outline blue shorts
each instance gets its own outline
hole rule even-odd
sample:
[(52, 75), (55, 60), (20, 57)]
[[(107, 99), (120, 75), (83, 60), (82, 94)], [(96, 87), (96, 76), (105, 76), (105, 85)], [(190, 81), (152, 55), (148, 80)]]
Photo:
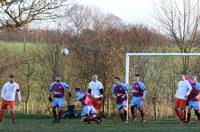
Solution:
[(143, 104), (142, 97), (132, 97), (131, 102), (131, 104), (129, 104), (133, 107), (137, 107), (135, 108), (142, 109), (143, 108)]
[(199, 110), (200, 106), (200, 103), (197, 101), (188, 101), (188, 108), (191, 109), (198, 110), (199, 112), (200, 108)]
[(120, 110), (125, 109), (128, 105), (127, 100), (124, 100), (121, 104), (117, 104), (117, 109)]
[(60, 108), (64, 108), (64, 98), (53, 98), (52, 105), (53, 108), (59, 107)]
[(96, 111), (94, 107), (95, 106), (89, 106), (83, 105), (82, 107), (82, 111), (81, 115), (82, 117), (90, 115), (96, 115)]

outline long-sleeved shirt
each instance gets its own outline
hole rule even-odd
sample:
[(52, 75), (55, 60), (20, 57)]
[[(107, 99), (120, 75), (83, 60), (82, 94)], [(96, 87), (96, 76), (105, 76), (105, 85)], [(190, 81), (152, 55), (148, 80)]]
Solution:
[(188, 80), (182, 80), (178, 82), (178, 86), (176, 92), (175, 97), (183, 100), (187, 100), (187, 96), (189, 96), (192, 90), (192, 87)]
[(21, 101), (21, 94), (19, 89), (19, 85), (15, 82), (11, 83), (12, 82), (6, 82), (3, 87), (1, 93), (1, 97), (3, 100), (10, 101), (15, 101), (15, 98), (17, 92), (18, 97), (18, 101)]

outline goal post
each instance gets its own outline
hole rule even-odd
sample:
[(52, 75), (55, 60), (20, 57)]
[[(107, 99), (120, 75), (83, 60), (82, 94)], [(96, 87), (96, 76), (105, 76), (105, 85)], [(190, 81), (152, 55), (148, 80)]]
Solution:
[(128, 84), (129, 84), (129, 69), (130, 57), (133, 56), (150, 56), (148, 57), (153, 56), (200, 56), (200, 53), (126, 53), (125, 60), (125, 83)]
[[(129, 71), (130, 67), (130, 57), (133, 56), (137, 57), (142, 56), (150, 57), (157, 56), (161, 56), (159, 57), (166, 56), (178, 56), (176, 57), (181, 56), (200, 56), (200, 53), (126, 53), (125, 58), (125, 82), (128, 86), (129, 84), (129, 73), (130, 69)], [(127, 108), (127, 114), (128, 112), (127, 116), (127, 120), (128, 120), (129, 114), (129, 108)], [(128, 100), (127, 98), (127, 101), (129, 104)]]

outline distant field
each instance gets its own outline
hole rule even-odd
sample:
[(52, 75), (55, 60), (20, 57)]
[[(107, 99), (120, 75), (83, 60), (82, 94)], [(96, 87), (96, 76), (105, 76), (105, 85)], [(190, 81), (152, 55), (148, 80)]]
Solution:
[(103, 126), (99, 126), (95, 123), (90, 125), (82, 123), (80, 120), (76, 119), (71, 119), (73, 120), (67, 119), (63, 120), (61, 124), (51, 124), (51, 120), (49, 119), (18, 119), (16, 124), (10, 124), (10, 120), (6, 119), (3, 124), (0, 124), (0, 132), (195, 132), (200, 131), (200, 125), (194, 123), (190, 125), (187, 125), (181, 126), (174, 120), (163, 120), (155, 121), (151, 120), (144, 123), (142, 123), (138, 121), (134, 122), (130, 122), (127, 124), (123, 124), (118, 120), (106, 120)]

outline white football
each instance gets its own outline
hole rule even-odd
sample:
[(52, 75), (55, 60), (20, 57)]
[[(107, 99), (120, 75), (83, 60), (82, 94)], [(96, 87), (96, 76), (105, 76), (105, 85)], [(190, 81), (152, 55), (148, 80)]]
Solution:
[(62, 54), (64, 55), (68, 55), (69, 54), (69, 50), (67, 48), (63, 48), (61, 51)]

